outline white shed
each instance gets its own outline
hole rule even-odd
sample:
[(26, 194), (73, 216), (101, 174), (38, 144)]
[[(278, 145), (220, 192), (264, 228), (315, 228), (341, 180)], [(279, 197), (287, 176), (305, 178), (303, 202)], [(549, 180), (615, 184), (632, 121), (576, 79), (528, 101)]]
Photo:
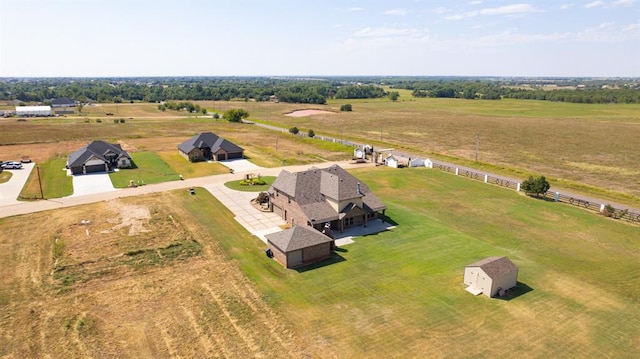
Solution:
[(17, 106), (16, 109), (16, 115), (22, 117), (36, 117), (51, 116), (52, 114), (51, 106)]
[(500, 296), (504, 295), (505, 291), (515, 287), (517, 283), (518, 267), (505, 256), (501, 257), (489, 257), (466, 266), (464, 273), (464, 284), (468, 286), (466, 290), (475, 295), (483, 294), (489, 297)]
[(385, 162), (386, 166), (396, 168), (398, 168), (399, 162), (398, 164), (398, 160), (395, 156), (391, 155), (385, 159)]

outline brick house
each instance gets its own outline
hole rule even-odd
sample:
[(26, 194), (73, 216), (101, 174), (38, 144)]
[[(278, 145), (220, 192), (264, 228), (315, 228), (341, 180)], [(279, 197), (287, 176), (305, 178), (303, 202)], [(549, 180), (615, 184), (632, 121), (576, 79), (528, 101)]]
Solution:
[(188, 160), (192, 162), (213, 160), (220, 161), (234, 159), (241, 159), (244, 157), (242, 148), (231, 142), (211, 132), (205, 132), (194, 136), (179, 145), (178, 146), (179, 154)]
[(283, 170), (274, 182), (268, 192), (271, 210), (293, 225), (313, 227), (319, 231), (323, 230), (328, 222), (332, 230), (344, 231), (345, 228), (356, 226), (366, 226), (369, 221), (377, 219), (380, 215), (384, 216), (387, 207), (371, 192), (368, 186), (346, 171), (337, 164), (324, 169), (314, 168), (304, 171), (293, 173)]
[(116, 168), (130, 168), (132, 165), (132, 159), (128, 152), (122, 149), (121, 144), (113, 144), (103, 141), (93, 141), (88, 145), (70, 154), (67, 160), (67, 167), (73, 175), (101, 172), (108, 172), (112, 171)]
[(274, 258), (286, 268), (293, 268), (321, 261), (331, 256), (333, 245), (333, 239), (310, 227), (304, 226), (296, 226), (279, 232), (268, 234), (266, 236), (268, 247), (272, 252)]

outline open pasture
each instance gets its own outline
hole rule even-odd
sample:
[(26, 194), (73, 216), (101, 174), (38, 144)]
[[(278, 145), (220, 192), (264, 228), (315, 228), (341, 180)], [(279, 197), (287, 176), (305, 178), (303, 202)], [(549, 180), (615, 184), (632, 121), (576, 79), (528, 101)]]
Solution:
[[(1, 272), (0, 301), (2, 316), (0, 334), (7, 344), (0, 349), (0, 356), (90, 356), (110, 354), (129, 357), (187, 356), (340, 357), (503, 357), (605, 357), (630, 358), (640, 350), (640, 278), (636, 267), (640, 260), (635, 227), (569, 206), (528, 198), (511, 191), (471, 181), (445, 173), (423, 169), (368, 168), (352, 171), (388, 205), (387, 215), (398, 225), (391, 231), (356, 239), (356, 243), (340, 248), (331, 260), (299, 271), (287, 270), (263, 255), (264, 244), (244, 231), (221, 204), (204, 190), (191, 197), (183, 191), (120, 200), (19, 217), (0, 219)], [(491, 255), (507, 255), (520, 267), (519, 286), (506, 300), (475, 297), (463, 290), (462, 279), (464, 265)]]

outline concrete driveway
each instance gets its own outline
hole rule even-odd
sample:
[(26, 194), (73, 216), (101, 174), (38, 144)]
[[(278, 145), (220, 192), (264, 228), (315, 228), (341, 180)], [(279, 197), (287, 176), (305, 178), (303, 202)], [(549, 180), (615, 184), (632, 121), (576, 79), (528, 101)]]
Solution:
[(23, 164), (23, 169), (17, 169), (3, 170), (12, 173), (12, 176), (9, 181), (0, 185), (0, 206), (6, 206), (21, 203), (17, 199), (35, 165), (34, 163)]
[(234, 159), (232, 160), (219, 161), (219, 163), (231, 169), (237, 173), (241, 172), (258, 171), (264, 168), (256, 165), (245, 159)]
[(95, 173), (93, 174), (77, 175), (73, 176), (73, 192), (72, 197), (114, 191), (118, 190), (114, 188), (109, 176), (107, 173)]

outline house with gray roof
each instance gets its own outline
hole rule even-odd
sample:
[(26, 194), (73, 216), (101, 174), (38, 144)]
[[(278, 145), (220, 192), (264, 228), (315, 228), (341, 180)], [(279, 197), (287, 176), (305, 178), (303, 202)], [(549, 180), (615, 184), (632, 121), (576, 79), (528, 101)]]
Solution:
[(242, 159), (244, 150), (235, 144), (211, 132), (204, 132), (192, 137), (178, 146), (179, 154), (191, 162), (206, 161), (212, 160), (216, 161), (220, 161), (232, 159)]
[(102, 172), (108, 172), (118, 168), (128, 168), (132, 166), (131, 156), (123, 149), (120, 144), (113, 144), (102, 141), (94, 141), (88, 145), (70, 154), (67, 161), (67, 167), (73, 175)]
[(274, 258), (286, 268), (293, 268), (321, 261), (331, 256), (333, 245), (333, 239), (318, 231), (310, 227), (304, 226), (295, 226), (288, 229), (266, 235), (268, 247), (271, 251)]
[(467, 265), (464, 272), (464, 284), (468, 286), (466, 290), (475, 295), (483, 294), (489, 297), (493, 297), (497, 295), (503, 296), (506, 291), (516, 286), (517, 282), (518, 267), (506, 257), (489, 257), (474, 263)]
[(346, 228), (356, 226), (367, 226), (367, 223), (385, 214), (386, 207), (372, 192), (367, 185), (336, 164), (327, 168), (321, 169), (313, 167), (308, 170), (294, 173), (283, 170), (278, 176), (268, 191), (271, 210), (293, 225), (313, 227), (320, 231), (328, 227), (342, 232)]

